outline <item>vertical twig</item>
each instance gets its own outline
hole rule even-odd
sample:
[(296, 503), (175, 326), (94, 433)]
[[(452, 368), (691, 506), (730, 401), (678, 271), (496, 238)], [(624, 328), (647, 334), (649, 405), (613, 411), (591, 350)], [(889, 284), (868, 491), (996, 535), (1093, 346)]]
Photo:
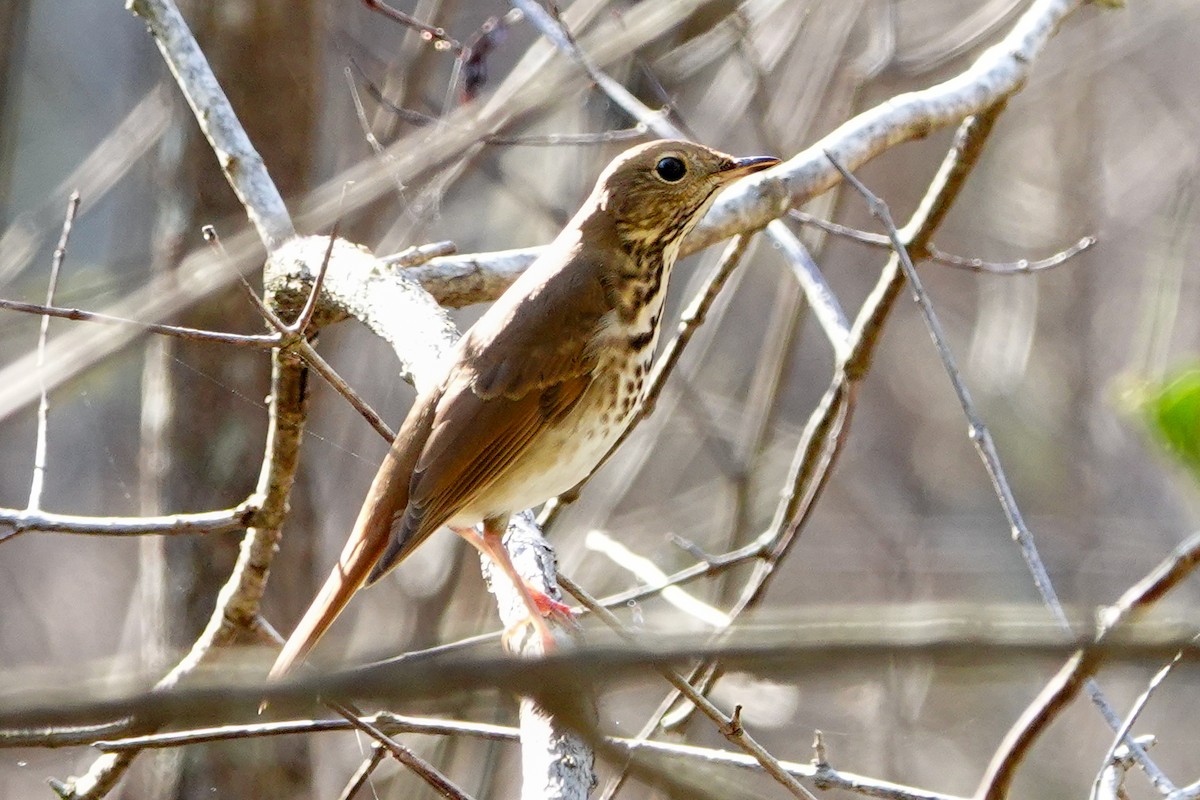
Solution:
[[(40, 510), (46, 470), (48, 400), (47, 385), (43, 374), (45, 358), (45, 352), (50, 316), (42, 315), (40, 323), (36, 364), (40, 386), (40, 395), (37, 413), (37, 424), (34, 462), (29, 499), (27, 507), (30, 511)], [(67, 208), (60, 237), (53, 253), (45, 304), (52, 307), (62, 264), (66, 254), (68, 242), (80, 202), (79, 191), (73, 190), (68, 199)]]

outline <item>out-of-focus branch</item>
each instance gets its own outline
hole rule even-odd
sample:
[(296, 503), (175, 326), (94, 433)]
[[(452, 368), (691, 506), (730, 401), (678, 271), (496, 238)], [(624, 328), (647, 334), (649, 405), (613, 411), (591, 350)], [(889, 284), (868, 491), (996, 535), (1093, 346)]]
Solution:
[(133, 166), (140, 163), (147, 152), (161, 139), (169, 124), (171, 107), (168, 86), (159, 85), (150, 89), (134, 107), (71, 171), (47, 196), (38, 206), (18, 214), (0, 234), (0, 284), (4, 284), (27, 268), (38, 253), (60, 211), (60, 205), (73, 190), (88, 200), (83, 205), (84, 214), (92, 206), (99, 203)]
[(1121, 635), (1100, 641), (1068, 637), (1052, 620), (1031, 621), (1027, 613), (990, 619), (923, 606), (890, 616), (886, 608), (858, 609), (831, 619), (744, 626), (725, 642), (715, 645), (698, 636), (661, 629), (633, 646), (596, 628), (585, 645), (537, 659), (518, 659), (492, 648), (418, 655), (411, 654), (370, 665), (326, 673), (311, 671), (294, 679), (264, 686), (259, 668), (208, 673), (208, 681), (149, 691), (139, 681), (102, 690), (72, 680), (21, 693), (10, 691), (0, 700), (0, 744), (30, 746), (28, 737), (8, 737), (28, 730), (102, 724), (125, 714), (139, 721), (126, 727), (128, 735), (154, 732), (162, 719), (193, 726), (259, 721), (257, 709), (264, 698), (276, 714), (309, 714), (320, 706), (319, 696), (396, 704), (493, 690), (541, 697), (553, 708), (557, 698), (632, 681), (643, 682), (649, 671), (702, 658), (718, 658), (732, 668), (759, 674), (801, 670), (837, 674), (848, 664), (885, 665), (899, 658), (945, 659), (961, 665), (1068, 657), (1081, 649), (1096, 650), (1108, 664), (1169, 658), (1182, 649), (1188, 659), (1200, 652), (1189, 620), (1124, 623)]
[[(96, 743), (99, 750), (114, 751), (131, 748), (171, 748), (185, 745), (293, 734), (351, 730), (354, 726), (346, 719), (319, 719), (236, 725), (174, 732)], [(826, 762), (807, 764), (780, 760), (780, 766), (793, 777), (812, 780), (821, 789), (837, 788), (866, 796), (898, 800), (965, 800), (959, 797), (906, 786), (835, 769)], [(491, 741), (517, 742), (520, 732), (516, 728), (486, 723), (398, 715), (384, 712), (364, 718), (379, 730), (389, 734), (408, 733), (451, 736), (464, 736)], [(760, 763), (747, 754), (685, 744), (605, 736), (605, 743), (631, 757), (641, 755), (673, 758), (690, 765), (716, 765), (744, 769), (759, 769)]]

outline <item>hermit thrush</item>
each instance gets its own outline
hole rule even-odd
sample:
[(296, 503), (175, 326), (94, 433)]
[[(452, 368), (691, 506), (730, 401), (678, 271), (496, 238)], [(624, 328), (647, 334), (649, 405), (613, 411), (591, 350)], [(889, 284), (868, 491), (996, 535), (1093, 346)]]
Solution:
[(451, 354), (444, 377), (417, 398), (377, 474), (338, 563), (284, 647), (270, 674), (279, 677), (305, 656), (359, 588), (380, 578), (443, 525), (452, 528), (491, 558), (520, 590), (546, 647), (553, 642), (542, 614), (559, 606), (521, 582), (501, 542), (510, 515), (570, 489), (594, 468), (632, 419), (642, 400), (659, 330), (668, 277), (684, 237), (709, 207), (719, 191), (736, 179), (780, 163), (773, 157), (736, 158), (690, 142), (662, 140), (635, 147), (618, 156), (604, 171), (582, 208), (538, 259), (463, 336)]

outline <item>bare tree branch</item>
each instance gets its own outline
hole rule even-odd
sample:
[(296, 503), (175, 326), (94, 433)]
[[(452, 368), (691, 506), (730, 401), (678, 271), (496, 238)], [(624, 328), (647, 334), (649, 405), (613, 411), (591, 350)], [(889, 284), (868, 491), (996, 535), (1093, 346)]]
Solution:
[[(31, 512), (40, 509), (46, 469), (47, 421), (49, 407), (48, 394), (44, 378), (44, 357), (50, 317), (42, 316), (37, 345), (37, 365), (40, 387), (33, 475), (27, 507)], [(59, 241), (54, 251), (46, 296), (46, 305), (53, 304), (61, 267), (66, 254), (67, 246), (80, 201), (79, 191), (73, 191), (70, 195)]]
[(258, 519), (262, 502), (262, 497), (253, 496), (236, 507), (218, 511), (150, 517), (118, 517), (112, 516), (94, 517), (0, 508), (0, 528), (10, 528), (8, 532), (0, 536), (0, 542), (22, 532), (31, 531), (108, 536), (143, 535), (164, 535), (229, 532), (254, 525)]
[(131, 0), (128, 9), (144, 21), (191, 108), (199, 126), (216, 155), (221, 168), (267, 248), (272, 249), (296, 234), (290, 216), (259, 155), (243, 129), (203, 54), (174, 3), (169, 0)]
[[(1055, 719), (1104, 661), (1104, 647), (1113, 636), (1191, 573), (1200, 562), (1200, 531), (1190, 536), (1176, 548), (1174, 552), (1102, 614), (1100, 627), (1092, 644), (1072, 656), (1013, 726), (997, 750), (976, 794), (978, 800), (1003, 800), (1006, 796), (1018, 766), (1040, 733)], [(1133, 741), (1124, 726), (1119, 726), (1120, 742), (1144, 769), (1148, 760), (1140, 742)], [(1173, 789), (1167, 797), (1173, 797), (1180, 791)], [(1147, 772), (1162, 790), (1149, 768)]]

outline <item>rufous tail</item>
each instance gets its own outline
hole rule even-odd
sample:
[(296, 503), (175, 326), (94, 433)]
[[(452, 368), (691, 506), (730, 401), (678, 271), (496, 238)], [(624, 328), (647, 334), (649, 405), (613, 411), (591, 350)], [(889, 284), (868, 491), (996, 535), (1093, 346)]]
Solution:
[(270, 672), (270, 680), (287, 675), (307, 655), (368, 578), (388, 547), (396, 514), (403, 513), (408, 504), (408, 490), (414, 467), (430, 431), (440, 393), (440, 388), (419, 397), (378, 470), (351, 534), (331, 574), (287, 641)]
[(387, 546), (390, 538), (394, 509), (408, 499), (403, 480), (395, 480), (396, 459), (389, 453), (377, 475), (349, 538), (337, 562), (320, 591), (288, 638), (269, 675), (269, 679), (277, 679), (287, 674), (307, 655), (368, 578)]
[(273, 680), (284, 676), (305, 658), (365, 581), (376, 559), (361, 551), (369, 542), (363, 538), (352, 537), (318, 594), (284, 645), (269, 674), (269, 679)]

